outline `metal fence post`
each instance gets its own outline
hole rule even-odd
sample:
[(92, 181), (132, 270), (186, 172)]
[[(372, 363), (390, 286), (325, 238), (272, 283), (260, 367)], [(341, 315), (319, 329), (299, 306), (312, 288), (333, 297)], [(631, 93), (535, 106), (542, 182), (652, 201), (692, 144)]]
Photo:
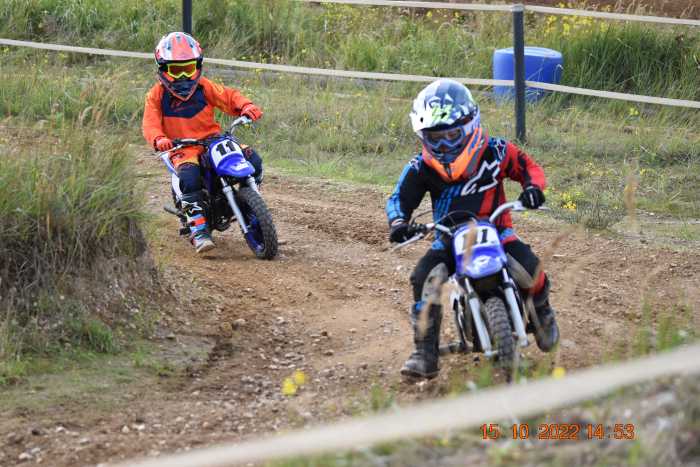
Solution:
[(524, 26), (524, 8), (523, 4), (513, 5), (513, 30), (514, 52), (514, 67), (515, 101), (516, 133), (517, 140), (524, 143), (526, 140), (526, 102), (525, 98), (526, 94), (525, 89), (525, 49)]
[(183, 31), (188, 34), (192, 34), (192, 0), (183, 0), (182, 5), (182, 19)]

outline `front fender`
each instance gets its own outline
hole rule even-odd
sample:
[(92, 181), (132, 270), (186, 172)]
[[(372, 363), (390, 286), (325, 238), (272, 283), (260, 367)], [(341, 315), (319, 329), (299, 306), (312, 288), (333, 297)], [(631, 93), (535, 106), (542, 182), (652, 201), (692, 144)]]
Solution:
[(242, 154), (234, 154), (222, 160), (216, 167), (215, 170), (218, 176), (229, 176), (235, 178), (246, 178), (252, 175), (255, 171), (253, 166), (246, 160)]

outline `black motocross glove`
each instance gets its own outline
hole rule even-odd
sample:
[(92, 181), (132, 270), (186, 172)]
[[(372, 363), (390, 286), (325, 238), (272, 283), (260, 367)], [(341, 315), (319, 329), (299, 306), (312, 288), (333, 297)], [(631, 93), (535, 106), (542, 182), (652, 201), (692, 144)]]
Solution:
[(531, 185), (526, 187), (519, 197), (519, 201), (523, 204), (523, 206), (529, 209), (536, 209), (543, 205), (545, 201), (545, 197), (541, 189), (535, 186)]
[(398, 219), (393, 222), (390, 228), (390, 242), (400, 243), (404, 242), (411, 238), (411, 234), (409, 226), (404, 220)]

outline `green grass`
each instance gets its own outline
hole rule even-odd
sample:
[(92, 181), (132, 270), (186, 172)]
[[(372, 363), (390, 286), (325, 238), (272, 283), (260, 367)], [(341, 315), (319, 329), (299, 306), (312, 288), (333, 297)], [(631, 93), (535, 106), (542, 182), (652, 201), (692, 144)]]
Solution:
[(694, 323), (693, 311), (689, 305), (680, 303), (671, 305), (666, 304), (650, 303), (645, 301), (642, 306), (642, 316), (630, 345), (628, 356), (636, 357), (654, 352), (659, 352), (671, 349), (694, 341), (697, 337), (697, 329)]
[(24, 342), (23, 336), (44, 336), (48, 342), (62, 339), (107, 353), (115, 346), (104, 323), (91, 316), (84, 291), (80, 290), (80, 278), (90, 278), (97, 282), (100, 275), (108, 282), (111, 271), (100, 271), (104, 261), (114, 258), (137, 256), (144, 248), (138, 232), (138, 199), (131, 185), (130, 155), (125, 152), (118, 137), (66, 124), (47, 137), (24, 140), (25, 145), (11, 148), (9, 157), (0, 158), (0, 214), (4, 220), (0, 229), (0, 255), (3, 259), (0, 287), (4, 304), (0, 317), (0, 356), (7, 356), (26, 348), (43, 351), (48, 347), (36, 342)]
[[(549, 204), (559, 217), (596, 228), (607, 228), (627, 214), (623, 193), (631, 177), (637, 180), (635, 204), (644, 210), (687, 218), (700, 218), (700, 131), (700, 112), (669, 110), (646, 112), (644, 107), (591, 99), (583, 106), (566, 103), (556, 96), (528, 108), (528, 150), (545, 169), (551, 186), (547, 193)], [(410, 129), (407, 116), (413, 95), (422, 87), (416, 84), (366, 84), (343, 81), (316, 81), (284, 75), (269, 77), (252, 74), (235, 79), (227, 78), (223, 81), (240, 89), (263, 107), (267, 115), (254, 130), (244, 130), (241, 134), (245, 140), (259, 149), (268, 165), (287, 173), (345, 180), (390, 188), (408, 159), (418, 151), (417, 139)], [(48, 127), (61, 127), (64, 119), (89, 118), (94, 108), (109, 108), (94, 116), (102, 127), (113, 127), (117, 135), (131, 143), (143, 144), (138, 131), (143, 96), (152, 82), (152, 68), (140, 61), (124, 60), (101, 62), (98, 72), (95, 66), (66, 68), (71, 55), (33, 54), (6, 49), (3, 55), (7, 64), (0, 75), (10, 85), (0, 89), (0, 115), (13, 116), (27, 122), (45, 121)], [(510, 137), (514, 131), (511, 106), (499, 106), (484, 93), (476, 93), (482, 108), (484, 124), (492, 135)], [(19, 68), (36, 77), (30, 85), (10, 78)], [(62, 75), (60, 80), (45, 79), (51, 75)], [(113, 77), (118, 70), (129, 75)], [(216, 76), (215, 70), (208, 70), (209, 76)]]
[[(202, 0), (194, 2), (193, 29), (207, 56), (335, 68), (481, 78), (490, 78), (492, 51), (512, 44), (510, 15), (504, 13), (431, 11), (378, 7), (372, 8), (333, 4), (312, 5), (292, 0)], [(694, 28), (600, 21), (581, 17), (564, 17), (527, 14), (527, 44), (553, 47), (563, 52), (565, 60), (564, 84), (672, 97), (700, 98), (700, 77), (697, 72), (700, 36)], [(0, 36), (128, 50), (150, 51), (165, 32), (181, 28), (181, 2), (177, 0), (140, 1), (76, 0), (6, 0), (0, 7)], [(87, 60), (76, 57), (77, 64)]]
[(104, 408), (118, 406), (127, 401), (129, 396), (123, 389), (127, 384), (134, 394), (160, 383), (167, 384), (184, 366), (188, 360), (174, 361), (159, 354), (157, 349), (150, 343), (143, 341), (138, 341), (132, 350), (124, 351), (114, 354), (107, 354), (78, 348), (66, 349), (44, 356), (36, 355), (16, 361), (0, 361), (0, 388), (2, 392), (0, 399), (0, 412), (7, 413), (19, 409), (42, 411), (63, 404), (90, 404)]
[[(0, 74), (13, 84), (0, 88), (0, 111), (3, 121), (0, 125), (6, 150), (0, 161), (0, 215), (4, 219), (0, 229), (0, 256), (3, 260), (0, 276), (0, 359), (17, 360), (25, 353), (44, 353), (71, 346), (104, 353), (113, 353), (120, 347), (113, 327), (119, 305), (110, 310), (108, 294), (98, 297), (102, 288), (120, 274), (119, 264), (142, 253), (145, 246), (138, 226), (141, 219), (139, 195), (134, 189), (131, 154), (124, 150), (123, 137), (109, 130), (109, 120), (126, 125), (132, 123), (128, 118), (120, 119), (119, 110), (125, 100), (115, 100), (109, 86), (99, 87), (94, 79), (86, 87), (66, 79), (66, 73), (56, 68), (45, 74), (40, 70), (49, 63), (45, 57), (33, 65), (37, 73), (26, 79), (11, 79), (12, 72), (5, 67)], [(19, 70), (27, 57), (14, 56)], [(6, 119), (15, 115), (22, 116), (21, 120)]]
[(700, 76), (697, 71), (700, 46), (700, 36), (694, 28), (658, 28), (650, 24), (632, 22), (624, 23), (596, 20), (584, 17), (564, 16), (533, 16), (528, 36), (528, 43), (536, 43), (561, 51), (565, 59), (562, 83), (573, 86), (630, 93), (700, 99)]

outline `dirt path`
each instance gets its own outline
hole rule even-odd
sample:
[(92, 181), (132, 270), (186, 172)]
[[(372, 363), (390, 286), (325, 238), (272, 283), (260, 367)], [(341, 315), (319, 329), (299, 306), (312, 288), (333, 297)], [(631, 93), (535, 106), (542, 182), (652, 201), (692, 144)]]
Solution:
[[(463, 386), (465, 370), (474, 374), (480, 364), (473, 357), (444, 359), (442, 376), (425, 386), (402, 383), (397, 371), (412, 347), (407, 311), (410, 297), (407, 279), (412, 267), (428, 246), (427, 242), (399, 254), (386, 252), (385, 195), (377, 191), (335, 183), (268, 176), (262, 193), (271, 207), (282, 242), (279, 259), (268, 263), (254, 259), (236, 228), (215, 237), (218, 247), (207, 258), (196, 258), (188, 244), (176, 234), (176, 220), (162, 213), (167, 182), (160, 166), (144, 156), (141, 173), (153, 173), (148, 210), (161, 217), (151, 250), (181, 305), (167, 312), (162, 321), (175, 334), (161, 342), (208, 349), (208, 358), (167, 383), (146, 388), (124, 386), (125, 399), (107, 409), (69, 404), (42, 411), (15, 410), (0, 422), (0, 464), (13, 465), (23, 453), (39, 448), (28, 461), (58, 466), (89, 465), (251, 437), (351, 415), (370, 409), (372, 385), (380, 396), (390, 394), (401, 403), (445, 393), (454, 388), (455, 379)], [(515, 220), (520, 232), (546, 260), (554, 285), (553, 302), (558, 309), (563, 342), (558, 353), (548, 360), (531, 347), (525, 354), (533, 360), (557, 362), (568, 369), (599, 363), (633, 337), (641, 320), (642, 300), (670, 306), (685, 302), (695, 313), (700, 307), (700, 296), (694, 291), (700, 277), (700, 256), (575, 231), (548, 218), (529, 216)], [(296, 370), (303, 370), (308, 380), (295, 397), (283, 396), (280, 384)]]

